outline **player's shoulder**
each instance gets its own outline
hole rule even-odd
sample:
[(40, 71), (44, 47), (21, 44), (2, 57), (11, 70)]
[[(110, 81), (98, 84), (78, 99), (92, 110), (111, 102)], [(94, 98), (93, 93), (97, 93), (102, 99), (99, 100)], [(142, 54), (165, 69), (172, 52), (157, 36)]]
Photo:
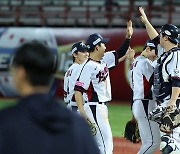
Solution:
[(90, 68), (88, 69), (94, 68), (100, 65), (101, 63), (101, 61), (96, 61), (90, 58), (85, 62), (87, 63), (84, 63), (84, 67)]
[(88, 73), (97, 73), (101, 68), (102, 62), (100, 61), (96, 61), (90, 58), (89, 58), (87, 62), (86, 62), (82, 68), (82, 70), (83, 70)]
[(180, 54), (180, 48), (176, 48), (173, 50), (173, 54), (174, 53), (178, 56), (180, 56), (179, 52)]
[(77, 63), (73, 63), (69, 68), (68, 70), (72, 69), (77, 68), (81, 65)]
[(117, 53), (116, 52), (116, 50), (112, 50), (110, 51), (106, 51), (104, 54), (104, 56), (111, 54)]
[[(78, 63), (73, 63), (67, 70), (65, 74), (69, 74), (69, 73), (73, 71), (74, 73), (74, 70), (78, 70), (80, 66)], [(66, 76), (67, 75), (65, 75), (65, 76)]]
[(150, 67), (154, 67), (152, 65), (152, 61), (147, 58), (143, 56), (138, 56), (135, 61), (134, 63), (135, 63), (137, 68), (144, 69), (147, 67), (149, 68)]
[(140, 55), (141, 56), (138, 56), (135, 60), (136, 63), (137, 61), (137, 65), (141, 65), (146, 63), (148, 60), (149, 59), (145, 57)]

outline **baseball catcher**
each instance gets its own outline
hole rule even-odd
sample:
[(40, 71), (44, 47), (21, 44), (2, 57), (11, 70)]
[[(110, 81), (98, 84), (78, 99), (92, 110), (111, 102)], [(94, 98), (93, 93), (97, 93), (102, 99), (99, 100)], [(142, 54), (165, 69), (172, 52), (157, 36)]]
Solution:
[(127, 122), (125, 128), (124, 134), (124, 138), (130, 141), (131, 142), (135, 143), (139, 143), (141, 141), (139, 131), (137, 122), (133, 120), (131, 120)]
[(141, 14), (141, 21), (144, 23), (149, 36), (152, 41), (156, 46), (158, 58), (157, 63), (154, 69), (153, 92), (155, 96), (156, 99), (160, 102), (161, 106), (167, 107), (166, 108), (164, 112), (160, 121), (160, 130), (164, 132), (169, 135), (171, 135), (174, 140), (180, 145), (179, 135), (180, 131), (180, 127), (178, 127), (179, 123), (179, 113), (178, 109), (180, 106), (180, 59), (180, 48), (178, 48), (179, 40), (179, 34), (180, 34), (179, 30), (177, 26), (171, 24), (167, 24), (163, 25), (158, 33), (147, 18), (143, 8), (141, 7), (140, 6), (139, 10)]

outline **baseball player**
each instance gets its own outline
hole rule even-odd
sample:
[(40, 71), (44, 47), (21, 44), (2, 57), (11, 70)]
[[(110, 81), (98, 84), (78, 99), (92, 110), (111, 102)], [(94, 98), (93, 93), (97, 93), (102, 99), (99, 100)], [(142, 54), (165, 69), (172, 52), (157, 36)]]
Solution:
[[(157, 57), (155, 53), (155, 46), (152, 42), (148, 41), (147, 41), (145, 45), (144, 49), (140, 55), (133, 62), (130, 67), (129, 72), (129, 77), (131, 89), (133, 90), (133, 98), (132, 111), (134, 116), (137, 121), (140, 135), (142, 144), (138, 154), (150, 154), (154, 153), (157, 148), (159, 147), (160, 143), (160, 134), (159, 127), (157, 123), (148, 119), (148, 113), (154, 109), (156, 108), (157, 104), (155, 100), (153, 100), (153, 97), (151, 89), (152, 86), (153, 76), (154, 69), (152, 65), (152, 61)], [(127, 58), (129, 57), (128, 55)]]
[(71, 51), (73, 58), (73, 63), (69, 68), (65, 74), (64, 79), (64, 101), (68, 104), (67, 107), (73, 111), (77, 112), (77, 105), (75, 101), (74, 93), (74, 89), (75, 83), (79, 75), (79, 71), (81, 67), (82, 66), (84, 61), (88, 59), (89, 53), (87, 52), (87, 48), (85, 44), (82, 42), (76, 42), (72, 47)]
[[(158, 54), (159, 58), (157, 61), (157, 64), (155, 68), (154, 79), (154, 92), (157, 100), (161, 103), (160, 105), (164, 107), (172, 109), (175, 108), (179, 108), (180, 98), (180, 48), (179, 50), (178, 45), (179, 39), (178, 41), (179, 32), (178, 28), (174, 25), (170, 24), (163, 25), (160, 31), (160, 36), (148, 20), (143, 8), (141, 7), (140, 6), (139, 10), (141, 14), (141, 19), (142, 21), (145, 25), (149, 36), (156, 46), (158, 50)], [(180, 127), (176, 127), (178, 128), (173, 129), (173, 131), (168, 133), (175, 141), (178, 148), (180, 151)], [(166, 123), (165, 125), (160, 125), (160, 130), (164, 132), (168, 131), (169, 127), (166, 127)], [(171, 122), (171, 119), (167, 120)], [(159, 105), (157, 109), (159, 110)], [(169, 117), (166, 118), (170, 118), (170, 115)], [(151, 112), (154, 113), (156, 112)]]
[[(89, 36), (86, 42), (87, 47), (90, 54), (90, 56), (82, 68), (79, 76), (75, 86), (75, 98), (80, 112), (84, 118), (88, 121), (90, 121), (95, 124), (97, 131), (95, 138), (99, 147), (101, 154), (112, 154), (113, 150), (113, 145), (112, 134), (108, 118), (108, 111), (107, 104), (111, 99), (111, 88), (109, 76), (109, 69), (115, 67), (118, 61), (118, 59), (125, 55), (129, 46), (130, 39), (132, 35), (133, 31), (132, 27), (132, 23), (130, 20), (127, 25), (127, 32), (126, 39), (121, 47), (117, 51), (113, 51), (105, 52), (106, 48), (105, 43), (109, 43), (109, 38), (104, 38), (99, 34), (96, 33)], [(83, 107), (83, 100), (82, 93), (86, 93), (88, 98)]]

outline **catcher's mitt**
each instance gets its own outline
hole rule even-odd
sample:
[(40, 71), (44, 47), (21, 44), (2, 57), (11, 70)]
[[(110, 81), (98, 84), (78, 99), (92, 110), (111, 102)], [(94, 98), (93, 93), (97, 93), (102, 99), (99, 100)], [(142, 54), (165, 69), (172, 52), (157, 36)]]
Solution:
[(160, 105), (158, 105), (154, 110), (149, 113), (148, 119), (156, 122), (160, 124), (161, 124), (162, 120), (162, 118), (164, 115), (166, 111), (166, 107), (164, 107)]
[(141, 141), (139, 131), (137, 122), (131, 120), (127, 122), (125, 128), (124, 134), (124, 138), (130, 141), (131, 142), (135, 143), (139, 143)]
[(88, 124), (89, 124), (92, 135), (95, 136), (97, 134), (97, 130), (94, 122), (93, 124), (90, 120), (91, 119), (87, 119)]
[(171, 133), (173, 129), (179, 126), (180, 124), (180, 114), (179, 109), (175, 106), (168, 106), (166, 109), (166, 111), (163, 117), (162, 118), (160, 126), (160, 130), (165, 133)]

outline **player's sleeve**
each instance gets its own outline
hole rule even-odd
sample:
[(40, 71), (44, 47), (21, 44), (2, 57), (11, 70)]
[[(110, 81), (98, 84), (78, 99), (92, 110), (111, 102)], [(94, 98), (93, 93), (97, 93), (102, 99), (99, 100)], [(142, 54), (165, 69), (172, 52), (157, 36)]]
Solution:
[(126, 53), (129, 47), (130, 43), (130, 39), (125, 39), (125, 40), (121, 45), (117, 51), (118, 55), (118, 59), (124, 56)]
[(130, 39), (125, 39), (125, 40), (121, 45), (117, 51), (113, 50), (115, 51), (112, 51), (106, 52), (103, 58), (106, 63), (108, 66), (108, 68), (112, 68), (111, 69), (118, 64), (118, 59), (124, 56), (126, 53), (129, 47), (130, 43)]
[(118, 63), (118, 56), (116, 51), (114, 49), (113, 51), (109, 51), (105, 53), (103, 59), (105, 63), (106, 63), (108, 68), (112, 68), (116, 66)]
[(160, 36), (158, 34), (158, 36), (151, 40), (154, 44), (156, 47), (159, 43), (160, 45)]
[(180, 51), (176, 51), (178, 52), (174, 52), (172, 53), (173, 55), (169, 65), (168, 70), (170, 77), (172, 81), (172, 86), (175, 87), (180, 87)]

